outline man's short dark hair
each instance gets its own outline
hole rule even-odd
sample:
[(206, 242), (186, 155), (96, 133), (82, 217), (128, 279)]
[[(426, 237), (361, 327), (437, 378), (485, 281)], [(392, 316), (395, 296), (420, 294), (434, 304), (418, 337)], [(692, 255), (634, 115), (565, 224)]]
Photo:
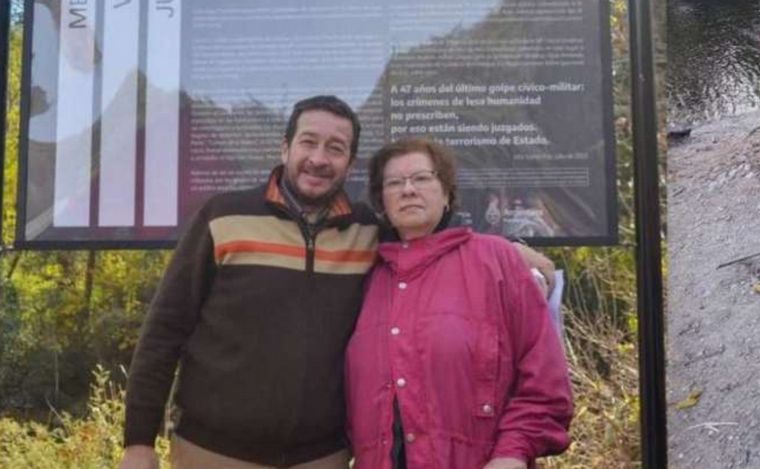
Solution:
[(335, 96), (331, 95), (320, 95), (304, 99), (296, 103), (290, 116), (287, 125), (285, 133), (285, 141), (290, 145), (296, 133), (298, 119), (303, 112), (316, 110), (328, 112), (337, 116), (347, 119), (351, 122), (353, 133), (350, 150), (351, 160), (355, 157), (358, 150), (358, 146), (361, 127), (357, 115), (348, 104)]

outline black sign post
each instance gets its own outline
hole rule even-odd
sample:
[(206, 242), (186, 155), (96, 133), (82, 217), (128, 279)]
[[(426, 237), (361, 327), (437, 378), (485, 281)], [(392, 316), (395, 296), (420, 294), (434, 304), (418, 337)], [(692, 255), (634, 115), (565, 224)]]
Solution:
[(630, 53), (632, 69), (632, 102), (634, 143), (637, 258), (638, 333), (639, 341), (642, 463), (644, 468), (658, 469), (667, 467), (664, 328), (659, 197), (660, 193), (658, 170), (657, 121), (653, 59), (651, 2), (647, 0), (629, 0), (630, 33)]

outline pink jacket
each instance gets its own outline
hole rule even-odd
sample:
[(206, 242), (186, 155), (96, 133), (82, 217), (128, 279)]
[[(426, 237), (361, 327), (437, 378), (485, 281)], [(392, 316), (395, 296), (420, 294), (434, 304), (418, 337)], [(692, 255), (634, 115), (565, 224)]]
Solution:
[(380, 261), (372, 273), (358, 323), (347, 350), (346, 379), (350, 439), (356, 459), (355, 469), (390, 469), (394, 395), (398, 399), (405, 435), (408, 469), (481, 469), (491, 458), (511, 456), (530, 461), (539, 456), (559, 453), (569, 445), (567, 430), (572, 414), (572, 400), (565, 357), (556, 331), (551, 322), (544, 299), (516, 250), (507, 241), (494, 236), (474, 234), (467, 228), (452, 228), (409, 243), (384, 243), (379, 247)]

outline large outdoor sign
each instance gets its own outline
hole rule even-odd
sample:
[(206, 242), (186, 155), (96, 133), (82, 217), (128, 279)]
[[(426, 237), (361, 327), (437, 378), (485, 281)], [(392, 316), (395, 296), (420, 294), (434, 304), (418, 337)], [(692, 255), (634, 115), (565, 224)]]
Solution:
[(19, 242), (27, 246), (162, 246), (175, 240), (184, 223), (211, 194), (262, 184), (278, 159), (286, 119), (295, 101), (316, 94), (337, 94), (358, 111), (363, 127), (359, 157), (346, 187), (354, 197), (365, 194), (366, 159), (384, 143), (405, 135), (428, 135), (453, 148), (458, 156), (461, 220), (479, 231), (532, 238), (539, 244), (602, 244), (616, 241), (616, 214), (608, 2), (604, 0), (426, 0), (300, 0), (40, 0), (27, 2), (23, 159), (19, 209)]

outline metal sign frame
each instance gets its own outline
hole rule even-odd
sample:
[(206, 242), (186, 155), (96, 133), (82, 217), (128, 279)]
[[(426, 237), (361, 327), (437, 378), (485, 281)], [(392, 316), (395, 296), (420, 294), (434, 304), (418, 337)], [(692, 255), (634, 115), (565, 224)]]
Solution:
[[(604, 97), (600, 111), (600, 121), (604, 159), (596, 167), (605, 174), (605, 184), (600, 189), (599, 199), (605, 199), (604, 206), (600, 206), (599, 214), (606, 217), (606, 232), (557, 237), (534, 237), (527, 240), (533, 246), (555, 246), (576, 245), (590, 246), (613, 245), (618, 243), (618, 208), (616, 174), (617, 161), (614, 134), (611, 73), (612, 53), (609, 22), (610, 6), (607, 0), (599, 0), (595, 8), (601, 19), (599, 28), (590, 33), (598, 38), (600, 47), (593, 57), (600, 60), (603, 71), (598, 89)], [(26, 239), (28, 209), (27, 199), (34, 194), (27, 183), (31, 169), (26, 157), (19, 160), (19, 188), (17, 205), (18, 221), (16, 228), (15, 246), (19, 249), (63, 249), (170, 249), (177, 243), (173, 239), (179, 230), (174, 228), (167, 229), (167, 236), (150, 236), (151, 239), (108, 239), (109, 231), (100, 236), (89, 236), (91, 228), (64, 228), (70, 231), (71, 238), (54, 236)], [(29, 135), (30, 127), (31, 55), (34, 18), (34, 0), (25, 0), (24, 21), (29, 27), (25, 29), (22, 83), (22, 108), (21, 139), (19, 147), (20, 155), (28, 155), (30, 147)], [(94, 148), (99, 145), (98, 131), (94, 129), (92, 139)], [(91, 171), (96, 172), (96, 156), (93, 160)], [(94, 179), (91, 186), (97, 192), (98, 182)], [(96, 78), (95, 85), (97, 90), (100, 85)], [(119, 230), (114, 230), (115, 237)], [(142, 161), (138, 155), (138, 163)]]

